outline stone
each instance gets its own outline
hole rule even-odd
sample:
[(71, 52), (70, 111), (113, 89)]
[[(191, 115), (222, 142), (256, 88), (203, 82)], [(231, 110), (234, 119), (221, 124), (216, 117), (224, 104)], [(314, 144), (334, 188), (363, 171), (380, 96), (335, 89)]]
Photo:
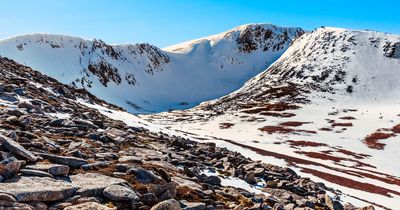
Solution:
[(145, 184), (153, 182), (156, 180), (162, 179), (161, 178), (157, 176), (151, 171), (149, 171), (145, 169), (138, 167), (134, 167), (136, 168), (130, 168), (127, 172), (128, 174), (132, 174), (135, 176), (136, 180), (140, 182), (141, 183)]
[(37, 170), (26, 169), (22, 169), (19, 171), (22, 175), (35, 176), (44, 177), (48, 177), (52, 178), (54, 177), (50, 174), (46, 172)]
[(174, 199), (170, 199), (161, 202), (152, 207), (150, 210), (180, 210), (182, 209), (178, 201)]
[(76, 193), (86, 197), (93, 196), (101, 196), (105, 188), (112, 185), (127, 184), (127, 182), (123, 179), (116, 178), (96, 173), (88, 173), (84, 174), (78, 174), (70, 176), (72, 183), (80, 187), (80, 189)]
[(83, 203), (66, 207), (64, 210), (115, 210), (118, 208), (111, 208), (107, 206), (94, 202), (86, 202), (84, 203)]
[(14, 154), (19, 156), (23, 157), (32, 162), (36, 162), (38, 160), (36, 156), (31, 153), (31, 152), (27, 150), (19, 144), (13, 140), (5, 136), (0, 134), (0, 144), (9, 151)]
[(69, 166), (59, 164), (43, 163), (37, 163), (39, 164), (29, 165), (28, 165), (24, 167), (25, 169), (38, 170), (46, 172), (54, 176), (68, 176), (70, 170)]
[(42, 156), (42, 157), (47, 159), (52, 162), (64, 165), (66, 165), (73, 168), (78, 168), (84, 165), (89, 163), (85, 160), (80, 158), (68, 156), (61, 156), (50, 154), (42, 153), (38, 153), (38, 155)]
[(134, 156), (122, 156), (117, 160), (122, 163), (126, 162), (131, 163), (142, 163), (142, 159), (138, 157)]
[(11, 178), (15, 176), (18, 172), (21, 166), (21, 163), (14, 157), (10, 157), (0, 162), (0, 175), (5, 179)]
[(3, 201), (16, 202), (16, 200), (12, 195), (4, 193), (0, 193), (0, 200)]
[(250, 184), (256, 184), (257, 182), (257, 180), (256, 180), (254, 172), (250, 172), (246, 174), (244, 178), (245, 181)]
[(142, 195), (141, 200), (144, 204), (151, 206), (156, 205), (154, 204), (158, 203), (158, 200), (154, 193), (146, 193)]
[(7, 180), (7, 182), (0, 184), (0, 193), (5, 193), (15, 196), (16, 200), (21, 202), (36, 201), (55, 201), (64, 199), (70, 196), (77, 191), (79, 187), (71, 183), (64, 181), (56, 180), (51, 178), (45, 177), (23, 177), (15, 177), (12, 179)]
[(133, 190), (133, 189), (123, 186), (119, 185), (112, 185), (107, 187), (106, 187), (103, 192), (104, 197), (105, 197), (111, 200), (112, 201), (132, 201), (136, 202), (140, 200), (136, 193)]
[(181, 201), (182, 205), (183, 203), (183, 208), (181, 209), (186, 210), (205, 210), (207, 206), (206, 205), (205, 203), (197, 202), (193, 202)]
[(342, 210), (344, 209), (342, 205), (341, 206), (340, 202), (334, 201), (329, 195), (325, 194), (325, 203), (328, 207), (331, 210)]
[(208, 177), (207, 177), (205, 181), (205, 183), (212, 185), (217, 185), (217, 186), (221, 185), (221, 179), (218, 177), (213, 175)]

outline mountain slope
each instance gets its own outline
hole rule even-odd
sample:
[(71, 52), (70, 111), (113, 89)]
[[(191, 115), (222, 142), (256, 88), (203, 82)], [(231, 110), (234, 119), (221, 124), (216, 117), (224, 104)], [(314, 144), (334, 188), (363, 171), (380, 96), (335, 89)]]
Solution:
[(203, 101), (219, 97), (235, 90), (251, 78), (267, 67), (278, 58), (290, 45), (293, 39), (304, 32), (299, 28), (285, 28), (267, 24), (254, 24), (241, 26), (220, 34), (188, 42), (167, 48), (163, 50), (148, 44), (120, 45), (109, 45), (100, 40), (91, 41), (69, 36), (38, 34), (20, 36), (0, 41), (0, 56), (8, 57), (33, 68), (38, 69), (64, 83), (86, 88), (92, 93), (100, 98), (123, 107), (129, 111), (143, 113), (164, 111), (175, 108), (181, 109), (191, 107)]
[[(0, 209), (24, 209), (29, 210), (48, 209), (150, 209), (155, 205), (162, 206), (172, 202), (176, 209), (224, 209), (263, 208), (267, 209), (288, 207), (313, 206), (321, 209), (344, 208), (336, 197), (340, 192), (306, 178), (300, 177), (291, 169), (254, 161), (238, 153), (207, 143), (195, 142), (177, 135), (168, 135), (166, 129), (157, 130), (153, 126), (113, 105), (98, 99), (86, 91), (62, 84), (51, 78), (11, 60), (0, 57), (0, 179)], [(275, 189), (266, 185), (267, 180), (288, 184), (285, 188)], [(352, 205), (347, 204), (348, 209), (356, 210)]]
[(187, 131), (188, 136), (204, 140), (212, 141), (235, 148), (248, 156), (277, 164), (293, 166), (301, 174), (329, 182), (328, 186), (332, 186), (353, 197), (374, 203), (378, 207), (385, 209), (396, 209), (400, 204), (400, 168), (391, 161), (398, 156), (400, 145), (400, 67), (399, 50), (400, 36), (370, 31), (362, 31), (332, 28), (321, 28), (305, 34), (295, 40), (288, 50), (273, 64), (266, 70), (249, 81), (240, 89), (219, 99), (203, 103), (192, 109), (184, 111), (176, 111), (143, 117), (155, 122), (167, 125), (172, 129)]

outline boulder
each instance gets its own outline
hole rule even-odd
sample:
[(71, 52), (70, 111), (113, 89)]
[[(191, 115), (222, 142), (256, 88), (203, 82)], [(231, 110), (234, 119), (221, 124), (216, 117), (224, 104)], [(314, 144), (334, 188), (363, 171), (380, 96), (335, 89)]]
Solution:
[(107, 187), (106, 187), (103, 192), (104, 197), (105, 197), (111, 200), (112, 201), (132, 201), (136, 202), (140, 200), (138, 196), (133, 190), (133, 189), (123, 186), (119, 185), (112, 185)]
[(179, 202), (177, 200), (173, 199), (169, 199), (161, 202), (152, 207), (150, 210), (180, 210), (182, 209)]
[(79, 174), (70, 176), (70, 178), (73, 184), (78, 186), (81, 188), (76, 192), (79, 194), (86, 197), (93, 196), (100, 196), (103, 194), (103, 190), (107, 187), (112, 185), (127, 184), (127, 182), (123, 179), (116, 178), (96, 173), (87, 173), (85, 174)]
[(0, 162), (0, 175), (5, 179), (11, 178), (15, 176), (18, 172), (21, 166), (21, 163), (14, 157), (10, 157)]
[(12, 139), (0, 134), (0, 144), (9, 151), (14, 154), (19, 156), (23, 157), (32, 162), (36, 162), (38, 160), (36, 156), (31, 153), (31, 152), (27, 150), (19, 144), (13, 140)]
[(181, 201), (182, 205), (183, 203), (183, 208), (181, 209), (186, 210), (205, 210), (207, 208), (205, 203), (197, 202), (193, 202)]
[(55, 201), (64, 199), (72, 195), (79, 187), (71, 183), (46, 177), (15, 177), (12, 179), (10, 179), (5, 183), (0, 184), (0, 193), (4, 193), (12, 195), (16, 198), (16, 200), (21, 202), (36, 201)]

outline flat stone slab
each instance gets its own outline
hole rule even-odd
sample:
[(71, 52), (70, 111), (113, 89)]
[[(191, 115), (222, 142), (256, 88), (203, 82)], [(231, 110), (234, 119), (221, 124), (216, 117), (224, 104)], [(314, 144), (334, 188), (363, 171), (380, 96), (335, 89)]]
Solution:
[(70, 176), (70, 179), (73, 184), (78, 186), (81, 188), (76, 193), (86, 197), (98, 196), (101, 196), (105, 188), (112, 185), (124, 184), (128, 184), (127, 183), (124, 179), (116, 178), (96, 173), (88, 173), (84, 174), (79, 174)]
[(37, 157), (27, 150), (22, 146), (21, 145), (10, 138), (0, 134), (0, 143), (1, 145), (12, 153), (20, 156), (23, 157), (32, 162), (36, 162), (37, 161)]
[(68, 156), (61, 156), (50, 154), (42, 153), (38, 153), (38, 155), (42, 156), (42, 157), (47, 159), (51, 162), (57, 163), (59, 164), (66, 165), (73, 168), (78, 168), (83, 165), (88, 164), (88, 163), (86, 160), (79, 158)]
[(52, 175), (57, 176), (68, 176), (70, 170), (69, 166), (59, 164), (43, 163), (36, 163), (38, 164), (31, 165), (27, 165), (23, 168), (26, 169), (37, 170), (46, 172)]
[(5, 193), (13, 195), (17, 201), (23, 202), (32, 201), (55, 201), (64, 199), (70, 196), (79, 189), (79, 187), (71, 183), (61, 180), (56, 180), (51, 178), (45, 177), (17, 177), (7, 180), (7, 183), (0, 183), (0, 193)]

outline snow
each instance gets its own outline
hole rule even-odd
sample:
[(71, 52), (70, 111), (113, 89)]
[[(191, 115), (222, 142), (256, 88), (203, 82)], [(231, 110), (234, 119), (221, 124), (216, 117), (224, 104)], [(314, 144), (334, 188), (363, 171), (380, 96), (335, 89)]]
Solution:
[[(111, 103), (116, 104), (133, 113), (148, 113), (164, 111), (171, 109), (184, 109), (192, 107), (204, 101), (216, 98), (227, 94), (239, 88), (248, 80), (265, 69), (281, 55), (289, 46), (293, 38), (302, 30), (298, 28), (284, 28), (268, 24), (256, 24), (242, 26), (217, 35), (187, 42), (179, 52), (169, 50), (170, 48), (163, 50), (147, 44), (103, 45), (99, 48), (94, 48), (101, 43), (98, 39), (93, 41), (70, 36), (43, 34), (31, 34), (0, 40), (0, 56), (4, 56), (31, 67), (66, 84), (74, 82), (80, 88), (82, 80), (87, 89), (96, 96)], [(265, 42), (276, 44), (283, 41), (282, 49), (276, 50), (270, 49), (266, 50), (258, 49), (249, 53), (240, 52), (238, 48), (237, 39), (246, 28), (254, 28), (258, 26), (273, 30), (273, 38)], [(121, 79), (121, 83), (110, 81), (106, 88), (93, 73), (88, 70), (89, 64), (104, 62), (117, 69)], [(129, 84), (125, 77), (133, 74), (136, 81), (135, 85)], [(120, 56), (116, 59), (109, 53), (111, 48)], [(287, 32), (289, 40), (282, 35)], [(164, 58), (168, 57), (168, 63)], [(91, 83), (90, 88), (87, 81)]]
[[(328, 186), (342, 191), (341, 199), (362, 206), (369, 205), (356, 198), (371, 201), (395, 210), (400, 205), (400, 196), (389, 193), (390, 197), (351, 188), (330, 182), (313, 174), (302, 172), (302, 167), (350, 179), (362, 183), (370, 184), (400, 193), (398, 184), (383, 181), (378, 179), (393, 180), (400, 180), (400, 169), (395, 158), (400, 152), (400, 135), (378, 141), (387, 145), (381, 150), (370, 148), (363, 141), (367, 136), (383, 128), (389, 129), (400, 124), (400, 82), (400, 59), (385, 57), (383, 48), (389, 42), (394, 43), (400, 41), (400, 36), (377, 32), (353, 30), (325, 27), (306, 34), (295, 40), (291, 47), (265, 71), (256, 76), (235, 92), (221, 98), (203, 103), (199, 106), (186, 111), (180, 111), (141, 116), (156, 124), (162, 124), (173, 130), (193, 133), (186, 135), (195, 139), (216, 142), (218, 146), (226, 147), (253, 159), (282, 166), (288, 166), (288, 162), (280, 158), (262, 155), (256, 152), (231, 143), (237, 143), (307, 161), (313, 161), (315, 165), (298, 163), (289, 165), (299, 174), (310, 177), (314, 180), (324, 182)], [(253, 102), (254, 96), (278, 85), (284, 85), (286, 81), (302, 85), (314, 84), (331, 88), (332, 92), (322, 91), (316, 88), (311, 88), (307, 96), (311, 103), (301, 105), (300, 109), (286, 111), (296, 115), (288, 118), (281, 118), (256, 114), (247, 114), (233, 108), (239, 103), (244, 104)], [(311, 122), (292, 129), (315, 131), (316, 135), (304, 132), (290, 133), (268, 133), (258, 130), (265, 126), (276, 126), (287, 121)], [(314, 142), (324, 144), (318, 147), (308, 146), (292, 146), (287, 140)], [(209, 107), (220, 110), (222, 114), (206, 118), (208, 111), (202, 108)], [(320, 76), (324, 70), (331, 70), (326, 79), (319, 82), (313, 81), (313, 76)], [(292, 77), (282, 78), (283, 73), (303, 71), (304, 77)], [(335, 160), (306, 156), (310, 152), (332, 156)], [(339, 123), (353, 123), (350, 127), (333, 126), (327, 120), (334, 120)], [(340, 71), (347, 72), (342, 81), (335, 81), (335, 74)], [(233, 123), (232, 127), (225, 129), (220, 128), (221, 123)], [(344, 150), (357, 154), (368, 155), (365, 157), (353, 156), (342, 151)], [(271, 103), (278, 102), (266, 99), (258, 102)], [(346, 90), (350, 85), (354, 88), (350, 94)], [(339, 119), (348, 116), (356, 118), (352, 120)], [(269, 72), (277, 69), (281, 71), (275, 75)], [(322, 131), (321, 128), (331, 128), (333, 131)], [(352, 108), (356, 111), (346, 111)], [(179, 118), (184, 120), (174, 121)]]

